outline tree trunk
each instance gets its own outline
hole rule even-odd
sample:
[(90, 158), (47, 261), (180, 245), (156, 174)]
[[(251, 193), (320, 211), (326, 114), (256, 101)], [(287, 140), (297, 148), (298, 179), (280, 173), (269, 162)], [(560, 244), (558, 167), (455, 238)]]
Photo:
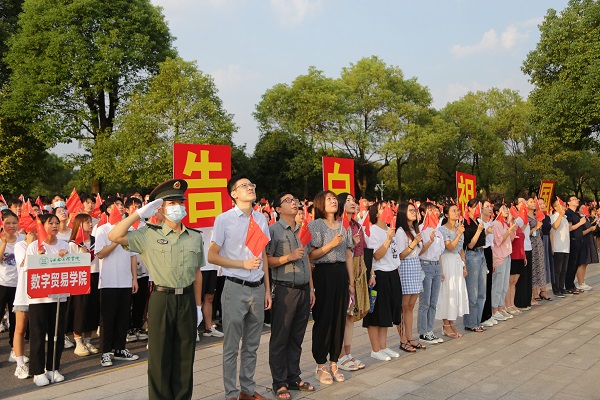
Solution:
[(101, 181), (96, 178), (92, 178), (91, 181), (91, 192), (89, 192), (94, 194), (98, 193), (101, 193), (102, 191), (102, 185)]

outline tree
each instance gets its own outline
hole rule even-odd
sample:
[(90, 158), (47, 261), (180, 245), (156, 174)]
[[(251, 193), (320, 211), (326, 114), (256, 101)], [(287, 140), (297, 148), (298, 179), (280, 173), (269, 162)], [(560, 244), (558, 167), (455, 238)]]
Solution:
[(24, 0), (0, 0), (0, 49), (0, 89), (8, 82), (10, 72), (6, 64), (3, 59), (8, 49), (8, 40), (17, 30), (17, 26), (18, 16), (22, 9), (22, 4)]
[[(3, 105), (4, 112), (11, 117), (28, 124), (32, 132), (49, 147), (76, 139), (82, 143), (85, 150), (90, 151), (96, 142), (110, 138), (119, 108), (130, 93), (158, 70), (158, 63), (175, 54), (171, 46), (172, 38), (159, 8), (154, 6), (147, 0), (76, 1), (54, 0), (28, 0), (23, 5), (23, 12), (19, 18), (19, 31), (11, 38), (6, 61), (12, 72), (10, 79), (10, 96)], [(100, 191), (101, 183), (95, 175), (91, 175), (93, 192)]]
[(534, 120), (538, 129), (556, 142), (573, 150), (594, 145), (600, 133), (600, 92), (598, 88), (598, 77), (600, 73), (600, 28), (600, 2), (591, 0), (570, 0), (568, 6), (560, 13), (553, 9), (549, 9), (544, 21), (540, 26), (541, 36), (535, 50), (531, 51), (524, 62), (522, 69), (530, 78), (530, 82), (535, 86), (530, 95), (531, 102), (534, 106)]
[(232, 135), (238, 129), (233, 122), (233, 116), (224, 110), (212, 78), (198, 70), (195, 62), (187, 62), (179, 58), (169, 59), (160, 64), (160, 72), (149, 81), (147, 90), (134, 93), (125, 108), (122, 116), (117, 122), (113, 136), (99, 138), (92, 150), (93, 160), (87, 165), (88, 171), (102, 179), (113, 188), (122, 189), (135, 186), (150, 188), (172, 176), (173, 155), (172, 146), (174, 142), (223, 144), (232, 145)]

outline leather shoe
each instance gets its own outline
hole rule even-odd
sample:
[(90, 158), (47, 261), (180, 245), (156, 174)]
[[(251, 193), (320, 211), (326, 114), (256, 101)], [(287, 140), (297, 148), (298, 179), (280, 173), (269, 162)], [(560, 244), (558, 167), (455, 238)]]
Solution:
[(268, 400), (267, 398), (261, 395), (257, 392), (255, 391), (253, 395), (248, 395), (240, 391), (239, 400)]

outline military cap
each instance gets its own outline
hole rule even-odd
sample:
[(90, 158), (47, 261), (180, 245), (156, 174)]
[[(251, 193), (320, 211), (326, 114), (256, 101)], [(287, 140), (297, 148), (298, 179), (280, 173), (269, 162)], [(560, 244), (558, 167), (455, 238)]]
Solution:
[(173, 179), (164, 182), (155, 187), (149, 196), (149, 201), (152, 201), (156, 199), (171, 200), (186, 200), (184, 193), (187, 189), (188, 185), (186, 181), (182, 179)]

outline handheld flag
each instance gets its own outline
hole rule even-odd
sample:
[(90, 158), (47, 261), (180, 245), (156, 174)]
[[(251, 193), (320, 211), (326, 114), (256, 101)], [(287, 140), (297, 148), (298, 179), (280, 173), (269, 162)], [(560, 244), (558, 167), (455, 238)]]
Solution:
[(80, 224), (75, 240), (75, 243), (80, 246), (84, 244), (86, 238), (85, 233), (83, 230), (83, 224)]
[(499, 212), (497, 217), (496, 220), (500, 222), (502, 224), (506, 224), (505, 218), (504, 217), (502, 213), (500, 212)]
[(363, 221), (362, 225), (364, 229), (365, 234), (369, 237), (370, 237), (370, 228), (371, 226), (370, 217), (368, 213)]
[(366, 199), (360, 198), (359, 203), (359, 212), (367, 211), (368, 209)]
[(522, 202), (519, 206), (519, 215), (524, 222), (527, 222), (528, 220), (528, 210), (525, 202)]
[(101, 210), (101, 206), (103, 202), (103, 201), (99, 193), (98, 193), (96, 197), (94, 208), (92, 211), (91, 216), (95, 218), (100, 218), (101, 214), (102, 214)]
[(517, 219), (519, 217), (519, 213), (513, 204), (511, 204), (509, 211), (510, 211), (510, 215), (511, 215), (513, 219)]
[(384, 209), (380, 217), (385, 223), (389, 225), (392, 223), (393, 217), (393, 213), (389, 205), (387, 205)]
[(349, 226), (350, 228), (350, 223), (347, 212), (344, 210), (342, 221), (342, 224), (345, 230), (348, 230)]
[(466, 221), (469, 226), (471, 222), (471, 220), (468, 211), (468, 207), (465, 207), (465, 209), (463, 215), (464, 220)]
[(48, 235), (40, 219), (36, 218), (37, 235), (38, 245), (38, 251), (43, 249), (43, 244), (46, 239)]
[(566, 210), (567, 207), (565, 202), (557, 196), (557, 201), (558, 199), (559, 203), (563, 208), (564, 209)]
[(304, 220), (307, 224), (312, 221), (312, 217), (310, 213), (308, 211), (308, 206), (304, 205), (303, 207), (304, 213)]
[(536, 213), (536, 219), (539, 221), (543, 221), (545, 217), (544, 211), (543, 213), (542, 210), (541, 210), (537, 196), (533, 198), (535, 199), (536, 209), (535, 215)]
[(424, 219), (423, 226), (423, 230), (424, 230), (429, 227), (436, 229), (439, 223), (439, 218), (431, 212), (427, 211)]
[(108, 218), (108, 222), (112, 225), (115, 225), (119, 223), (122, 219), (122, 215), (120, 211), (117, 206), (114, 203), (111, 207), (111, 209), (110, 214)]
[(41, 202), (41, 197), (38, 195), (35, 201), (35, 205), (36, 203), (39, 207), (41, 211), (42, 210), (44, 209), (44, 205), (42, 201)]
[(305, 247), (309, 244), (312, 239), (312, 235), (308, 227), (308, 222), (307, 224), (305, 219), (302, 223), (300, 228), (298, 232), (298, 237), (303, 247)]
[(481, 208), (482, 210), (481, 202), (478, 202), (477, 206), (474, 211), (474, 218), (479, 218), (481, 215)]
[(79, 213), (82, 209), (83, 211), (83, 205), (75, 188), (74, 188), (66, 201), (66, 208), (69, 212), (70, 214), (74, 214)]
[(586, 205), (584, 205), (582, 210), (584, 214), (586, 217), (590, 217), (589, 207)]
[(255, 221), (252, 214), (251, 214), (249, 223), (248, 227), (247, 236), (245, 244), (256, 257), (259, 257), (262, 253), (269, 241), (268, 237), (264, 233), (260, 227)]
[(99, 227), (107, 223), (108, 223), (108, 215), (106, 213), (102, 213), (100, 216), (99, 221), (97, 225)]

